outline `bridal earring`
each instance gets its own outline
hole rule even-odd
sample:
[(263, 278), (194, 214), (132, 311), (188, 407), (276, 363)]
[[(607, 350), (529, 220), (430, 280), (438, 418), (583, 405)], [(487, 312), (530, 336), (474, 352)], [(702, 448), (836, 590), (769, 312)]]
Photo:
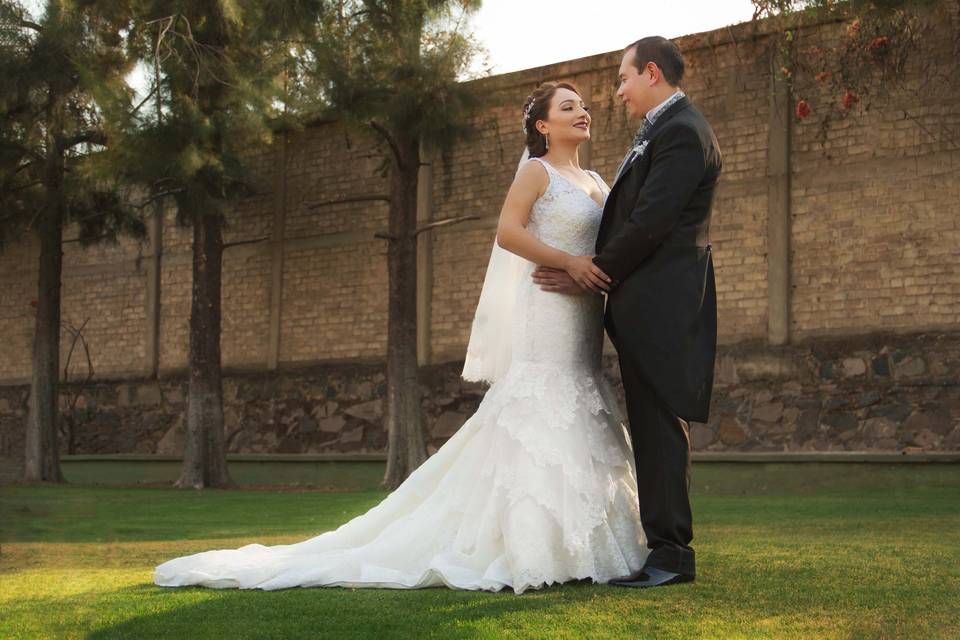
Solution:
[(548, 150), (549, 150), (550, 145), (549, 142), (549, 134), (547, 133), (544, 134), (545, 140), (545, 149)]

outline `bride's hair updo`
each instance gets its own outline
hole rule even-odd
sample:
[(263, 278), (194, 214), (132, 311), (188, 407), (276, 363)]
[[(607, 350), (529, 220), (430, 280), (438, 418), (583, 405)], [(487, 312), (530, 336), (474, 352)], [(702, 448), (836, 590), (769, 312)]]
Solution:
[(546, 137), (538, 131), (535, 125), (538, 120), (546, 120), (552, 99), (557, 90), (561, 88), (571, 90), (579, 96), (580, 92), (574, 85), (564, 82), (547, 82), (542, 84), (526, 98), (523, 109), (522, 124), (526, 137), (526, 144), (530, 157), (542, 157), (546, 152)]

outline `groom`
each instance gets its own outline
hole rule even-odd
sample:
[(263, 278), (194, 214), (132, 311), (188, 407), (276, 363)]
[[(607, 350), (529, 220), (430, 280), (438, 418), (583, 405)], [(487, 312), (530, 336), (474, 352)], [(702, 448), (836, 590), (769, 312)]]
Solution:
[[(618, 93), (630, 117), (641, 121), (632, 148), (627, 152), (605, 204), (593, 261), (610, 279), (604, 325), (618, 353), (636, 464), (641, 520), (650, 550), (645, 566), (635, 574), (611, 580), (611, 584), (632, 587), (652, 587), (692, 581), (696, 574), (689, 495), (689, 421), (707, 422), (712, 389), (716, 343), (716, 297), (711, 248), (708, 238), (712, 198), (722, 165), (718, 143), (708, 123), (679, 88), (685, 65), (675, 43), (657, 36), (640, 39), (625, 50), (619, 69)], [(545, 289), (569, 293), (579, 289), (565, 273), (539, 268), (533, 279)]]

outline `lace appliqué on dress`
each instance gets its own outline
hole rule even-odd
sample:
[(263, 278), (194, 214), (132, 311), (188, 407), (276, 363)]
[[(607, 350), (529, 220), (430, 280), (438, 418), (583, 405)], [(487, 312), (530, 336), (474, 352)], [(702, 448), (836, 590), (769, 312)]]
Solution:
[[(495, 591), (508, 587), (518, 592), (585, 577), (599, 583), (640, 570), (648, 553), (640, 520), (633, 458), (626, 429), (601, 370), (603, 297), (593, 294), (569, 295), (544, 292), (529, 279), (517, 290), (516, 304), (523, 310), (513, 328), (510, 367), (487, 392), (478, 409), (445, 444), (378, 505), (333, 530), (292, 545), (251, 544), (237, 549), (210, 550), (170, 560), (156, 567), (154, 582), (163, 586), (202, 585), (215, 588), (272, 589), (315, 586), (418, 588), (437, 586)], [(592, 253), (603, 207), (541, 160), (551, 177), (547, 191), (534, 203), (528, 228), (547, 244), (579, 256)]]

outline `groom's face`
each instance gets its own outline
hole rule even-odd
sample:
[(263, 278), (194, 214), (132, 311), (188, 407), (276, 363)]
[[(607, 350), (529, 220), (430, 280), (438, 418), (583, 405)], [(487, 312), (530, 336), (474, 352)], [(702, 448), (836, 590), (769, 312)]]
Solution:
[(628, 115), (632, 119), (639, 119), (645, 116), (650, 109), (658, 103), (653, 100), (653, 92), (654, 79), (651, 73), (647, 72), (641, 73), (635, 65), (635, 48), (631, 47), (624, 54), (618, 72), (618, 88), (616, 94), (623, 102)]

